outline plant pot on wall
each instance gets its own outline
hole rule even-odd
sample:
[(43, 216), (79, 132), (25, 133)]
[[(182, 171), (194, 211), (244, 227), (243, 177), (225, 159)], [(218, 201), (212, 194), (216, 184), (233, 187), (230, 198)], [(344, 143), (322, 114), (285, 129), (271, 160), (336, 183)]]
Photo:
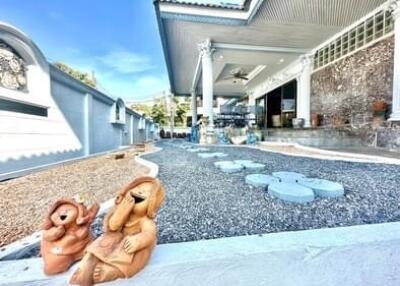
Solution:
[(374, 112), (385, 112), (387, 108), (387, 105), (385, 101), (383, 100), (378, 100), (374, 102), (373, 101), (372, 108)]
[(315, 113), (313, 113), (311, 117), (311, 122), (312, 128), (317, 128), (320, 124), (320, 120), (321, 118), (319, 114)]

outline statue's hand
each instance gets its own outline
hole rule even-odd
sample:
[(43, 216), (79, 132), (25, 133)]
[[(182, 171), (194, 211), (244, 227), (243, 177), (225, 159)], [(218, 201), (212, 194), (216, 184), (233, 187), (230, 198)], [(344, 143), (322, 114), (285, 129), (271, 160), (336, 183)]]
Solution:
[(135, 238), (131, 236), (126, 238), (125, 239), (123, 243), (123, 247), (126, 253), (131, 254), (133, 254), (137, 249), (137, 242)]

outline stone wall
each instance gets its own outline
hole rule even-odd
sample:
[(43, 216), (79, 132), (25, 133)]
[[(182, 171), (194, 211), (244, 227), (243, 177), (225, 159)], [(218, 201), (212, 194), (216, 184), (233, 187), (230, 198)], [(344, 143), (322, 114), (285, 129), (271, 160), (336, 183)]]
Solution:
[(392, 100), (393, 66), (394, 37), (389, 37), (350, 56), (343, 59), (316, 72), (312, 76), (312, 85), (311, 108), (312, 112), (328, 115), (344, 116), (345, 121), (351, 121), (355, 116), (360, 115), (370, 116), (372, 113), (371, 107), (373, 102), (379, 99), (384, 99), (389, 105)]
[(335, 63), (315, 72), (312, 76), (311, 112), (324, 116), (323, 125), (345, 125), (350, 132), (360, 137), (365, 145), (384, 148), (388, 150), (400, 151), (400, 128), (391, 126), (388, 122), (379, 122), (373, 118), (372, 104), (377, 100), (384, 100), (388, 105), (387, 118), (390, 114), (390, 108), (392, 100), (393, 70), (394, 37), (390, 36)]

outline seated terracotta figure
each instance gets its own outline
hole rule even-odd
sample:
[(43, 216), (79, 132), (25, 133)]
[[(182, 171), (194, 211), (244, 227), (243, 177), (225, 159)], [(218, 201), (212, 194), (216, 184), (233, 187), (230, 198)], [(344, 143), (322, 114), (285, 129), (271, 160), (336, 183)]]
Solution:
[(157, 236), (156, 224), (153, 220), (164, 199), (164, 190), (159, 180), (149, 177), (143, 177), (133, 181), (122, 190), (116, 199), (114, 208), (108, 213), (104, 220), (104, 234), (97, 239), (87, 248), (86, 253), (78, 268), (72, 277), (70, 283), (81, 285), (91, 285), (98, 283), (114, 280), (120, 278), (127, 278), (131, 277), (141, 270), (149, 261), (152, 251), (156, 244)]
[(64, 272), (76, 261), (82, 258), (86, 247), (93, 239), (90, 230), (90, 226), (94, 219), (99, 209), (99, 205), (95, 204), (88, 208), (75, 200), (70, 198), (62, 198), (54, 203), (45, 218), (42, 228), (43, 229), (41, 245), (41, 252), (44, 262), (44, 272), (49, 275)]

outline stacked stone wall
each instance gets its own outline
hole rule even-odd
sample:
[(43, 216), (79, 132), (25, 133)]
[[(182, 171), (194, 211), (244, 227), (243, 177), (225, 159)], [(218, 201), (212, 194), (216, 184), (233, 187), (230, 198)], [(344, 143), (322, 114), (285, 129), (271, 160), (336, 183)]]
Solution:
[(386, 118), (390, 115), (392, 99), (394, 51), (394, 35), (380, 41), (334, 63), (314, 72), (312, 76), (311, 112), (318, 114), (323, 118), (321, 125), (344, 128), (354, 135), (359, 136), (365, 145), (383, 148), (389, 150), (400, 151), (400, 127), (385, 121), (380, 121), (375, 118), (372, 107), (373, 103), (379, 100), (384, 100), (388, 106)]

